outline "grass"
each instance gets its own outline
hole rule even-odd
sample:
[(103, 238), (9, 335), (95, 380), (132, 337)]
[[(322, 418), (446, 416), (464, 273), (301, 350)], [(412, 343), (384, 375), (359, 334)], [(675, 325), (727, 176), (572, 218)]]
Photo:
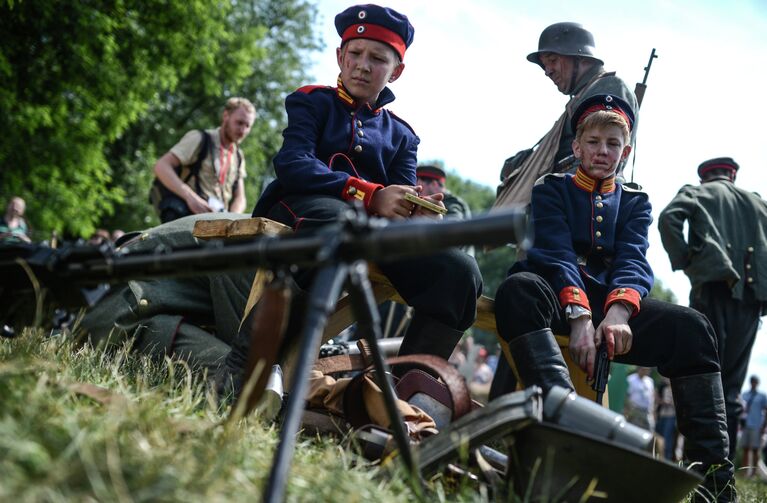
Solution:
[[(0, 340), (0, 501), (28, 502), (91, 501), (139, 502), (144, 501), (258, 501), (264, 485), (278, 437), (276, 428), (253, 416), (238, 424), (226, 426), (226, 411), (219, 408), (204, 384), (194, 377), (183, 363), (167, 361), (158, 362), (120, 350), (108, 355), (87, 346), (76, 348), (67, 337), (47, 337), (39, 331), (25, 331), (20, 338)], [(352, 451), (337, 441), (300, 436), (287, 490), (287, 501), (337, 501), (341, 496), (346, 502), (409, 501), (416, 500), (404, 477), (385, 468), (371, 466), (359, 460)], [(429, 501), (481, 501), (480, 494), (465, 487), (454, 488), (437, 480), (430, 483)]]
[[(259, 501), (279, 434), (275, 427), (254, 416), (234, 425), (225, 424), (227, 410), (220, 409), (202, 381), (195, 378), (183, 363), (168, 361), (158, 362), (120, 350), (107, 354), (87, 346), (76, 347), (67, 336), (49, 337), (40, 330), (26, 330), (18, 339), (0, 339), (0, 501), (29, 502), (108, 501), (127, 502)], [(316, 437), (300, 436), (287, 489), (287, 501), (391, 502), (418, 500), (395, 465), (392, 470), (362, 462), (344, 442)], [(453, 483), (440, 477), (428, 482), (426, 501), (487, 501), (487, 494), (466, 483)], [(767, 485), (746, 480), (739, 484), (742, 501), (767, 501)]]

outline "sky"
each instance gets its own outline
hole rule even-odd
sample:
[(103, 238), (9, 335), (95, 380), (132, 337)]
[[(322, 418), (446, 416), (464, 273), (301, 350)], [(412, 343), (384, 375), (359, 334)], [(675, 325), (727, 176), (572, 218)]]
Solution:
[[(630, 87), (641, 81), (652, 49), (656, 50), (639, 119), (634, 162), (626, 167), (625, 175), (641, 185), (651, 198), (655, 220), (683, 184), (698, 184), (697, 167), (704, 159), (731, 156), (741, 165), (736, 184), (767, 197), (767, 177), (763, 173), (767, 159), (763, 129), (767, 108), (762, 92), (767, 79), (767, 2), (756, 0), (729, 2), (704, 0), (582, 1), (454, 0), (391, 0), (379, 3), (406, 14), (415, 28), (414, 40), (405, 57), (405, 72), (391, 87), (398, 99), (387, 107), (408, 122), (420, 137), (419, 161), (442, 160), (447, 170), (481, 184), (496, 188), (503, 161), (520, 150), (533, 146), (550, 128), (563, 111), (568, 98), (561, 94), (538, 66), (527, 61), (526, 56), (537, 49), (539, 33), (550, 24), (563, 21), (580, 22), (595, 35), (596, 55), (605, 62), (605, 70), (616, 72)], [(339, 40), (332, 20), (353, 1), (318, 0), (318, 23), (326, 48), (315, 56), (312, 72), (316, 84), (334, 85), (338, 72), (335, 55)], [(657, 278), (675, 293), (679, 303), (686, 305), (690, 289), (688, 279), (681, 271), (672, 272), (655, 224), (652, 224), (648, 257)], [(760, 328), (748, 372), (758, 374), (767, 383), (767, 328)]]

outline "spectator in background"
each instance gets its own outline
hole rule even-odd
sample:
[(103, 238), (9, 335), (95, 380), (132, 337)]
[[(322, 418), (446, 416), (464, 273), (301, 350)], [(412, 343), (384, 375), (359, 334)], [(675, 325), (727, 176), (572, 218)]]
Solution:
[(759, 450), (761, 446), (761, 440), (764, 433), (767, 419), (764, 412), (767, 411), (767, 396), (757, 389), (760, 381), (757, 375), (750, 376), (750, 390), (746, 392), (742, 395), (742, 399), (745, 404), (745, 419), (741, 435), (741, 440), (743, 448), (743, 455), (742, 466), (747, 468), (746, 477), (752, 477), (755, 475), (758, 465), (759, 455)]
[(105, 229), (97, 229), (91, 236), (88, 241), (88, 245), (99, 245), (110, 242), (111, 236), (109, 232)]
[(214, 129), (188, 131), (183, 138), (158, 160), (154, 167), (156, 180), (149, 197), (158, 212), (161, 222), (167, 222), (191, 214), (225, 211), (240, 213), (245, 212), (246, 204), (244, 181), (246, 175), (245, 160), (239, 145), (249, 134), (256, 117), (255, 106), (247, 98), (234, 97), (226, 101), (220, 127)]
[(627, 394), (624, 411), (627, 420), (631, 423), (654, 432), (655, 424), (654, 410), (655, 406), (655, 387), (653, 379), (649, 376), (650, 372), (650, 368), (646, 367), (637, 367), (636, 371), (627, 377), (628, 385)]
[(125, 233), (122, 229), (116, 229), (112, 231), (111, 236), (111, 241), (114, 242), (118, 242), (116, 241), (126, 234)]
[(6, 208), (5, 214), (0, 219), (0, 242), (32, 242), (28, 236), (28, 225), (23, 217), (25, 212), (26, 205), (24, 200), (19, 197), (12, 197)]
[(670, 383), (668, 378), (661, 377), (661, 382), (658, 388), (656, 416), (656, 432), (663, 437), (664, 444), (664, 458), (672, 462), (675, 458), (674, 454), (677, 435), (676, 420), (676, 416)]
[(487, 364), (488, 352), (484, 346), (480, 346), (477, 352), (476, 361), (472, 379), (473, 383), (486, 384), (489, 386), (493, 378), (494, 373), (492, 368)]

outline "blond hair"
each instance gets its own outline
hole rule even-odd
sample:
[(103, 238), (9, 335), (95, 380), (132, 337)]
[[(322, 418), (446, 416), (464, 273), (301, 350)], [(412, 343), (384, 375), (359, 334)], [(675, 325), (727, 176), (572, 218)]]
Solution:
[(578, 124), (576, 132), (576, 141), (580, 140), (584, 132), (588, 129), (601, 129), (610, 126), (615, 126), (621, 129), (624, 143), (628, 143), (630, 136), (630, 130), (625, 118), (616, 112), (609, 110), (598, 110), (588, 115), (582, 122)]
[(255, 116), (256, 110), (254, 106), (251, 101), (246, 98), (242, 97), (230, 97), (226, 102), (224, 109), (224, 111), (231, 113), (242, 107)]

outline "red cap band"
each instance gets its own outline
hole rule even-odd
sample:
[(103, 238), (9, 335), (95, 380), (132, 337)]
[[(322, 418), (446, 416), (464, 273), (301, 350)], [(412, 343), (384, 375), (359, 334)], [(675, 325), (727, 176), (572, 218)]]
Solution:
[(730, 164), (726, 164), (722, 163), (723, 164), (714, 164), (707, 166), (704, 168), (699, 170), (699, 176), (701, 176), (707, 172), (716, 169), (726, 169), (734, 172), (738, 171), (734, 168), (736, 167)]
[(627, 114), (621, 109), (617, 107), (613, 107), (609, 108), (603, 104), (596, 104), (586, 109), (581, 115), (579, 119), (577, 124), (579, 125), (590, 115), (595, 112), (603, 110), (607, 111), (614, 112), (622, 117), (625, 121), (630, 131), (631, 129), (631, 122)]
[(446, 178), (437, 174), (428, 172), (417, 172), (417, 177), (427, 179), (432, 179), (437, 180), (445, 184)]
[(375, 40), (386, 44), (392, 47), (397, 53), (402, 61), (406, 50), (406, 45), (403, 39), (396, 33), (381, 26), (372, 24), (353, 24), (346, 29), (342, 36), (342, 44), (352, 39), (361, 38)]

